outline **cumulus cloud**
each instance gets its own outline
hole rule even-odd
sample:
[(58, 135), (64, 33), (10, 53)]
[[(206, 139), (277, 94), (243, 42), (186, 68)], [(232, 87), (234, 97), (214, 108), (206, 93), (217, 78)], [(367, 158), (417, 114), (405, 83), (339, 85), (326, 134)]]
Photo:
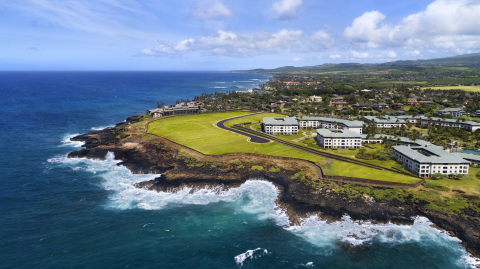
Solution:
[(344, 36), (355, 44), (359, 45), (363, 48), (398, 47), (403, 47), (411, 50), (427, 48), (435, 49), (436, 48), (448, 50), (469, 49), (480, 49), (480, 2), (468, 0), (437, 0), (427, 6), (426, 10), (406, 17), (396, 24), (386, 23), (386, 16), (378, 11), (374, 11), (366, 12), (361, 16), (353, 20), (352, 24), (344, 30)]
[(279, 0), (281, 1), (274, 2), (272, 6), (272, 8), (275, 14), (275, 19), (281, 21), (289, 21), (298, 18), (298, 13), (300, 8), (303, 3), (303, 0)]
[(370, 57), (370, 54), (367, 52), (362, 53), (354, 51), (352, 51), (351, 54), (353, 58), (356, 58), (365, 59)]
[(298, 58), (294, 58), (291, 60), (297, 62), (304, 61), (306, 60), (303, 58), (296, 57)]
[(338, 54), (335, 54), (328, 56), (332, 59), (341, 59), (342, 57), (342, 56)]
[(191, 10), (190, 15), (191, 18), (198, 20), (214, 20), (228, 18), (233, 16), (234, 15), (232, 11), (226, 7), (223, 3), (219, 1), (215, 1), (202, 7)]
[(144, 49), (139, 52), (144, 55), (157, 56), (184, 57), (190, 52), (199, 51), (205, 54), (216, 55), (222, 55), (238, 57), (245, 57), (271, 53), (279, 53), (288, 50), (294, 50), (298, 42), (302, 37), (304, 33), (300, 30), (284, 30), (274, 33), (263, 32), (253, 35), (240, 35), (233, 32), (220, 30), (210, 35), (187, 39), (179, 42), (171, 42), (169, 43), (159, 42), (159, 45), (151, 49)]
[(422, 55), (420, 51), (418, 50), (415, 50), (411, 51), (405, 51), (403, 55), (404, 56), (408, 58), (418, 58), (422, 57)]

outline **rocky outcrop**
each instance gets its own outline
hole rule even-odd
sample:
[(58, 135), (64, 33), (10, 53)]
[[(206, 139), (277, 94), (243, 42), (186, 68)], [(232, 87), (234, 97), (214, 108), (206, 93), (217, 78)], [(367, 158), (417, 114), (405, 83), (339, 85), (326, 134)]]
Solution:
[[(469, 251), (478, 257), (480, 256), (480, 225), (478, 212), (468, 209), (458, 213), (445, 214), (432, 210), (426, 210), (424, 202), (414, 202), (413, 197), (407, 197), (404, 202), (394, 199), (388, 200), (365, 196), (353, 198), (345, 194), (336, 192), (322, 186), (333, 184), (337, 185), (342, 184), (325, 181), (321, 184), (311, 184), (309, 180), (291, 179), (294, 175), (304, 168), (299, 163), (291, 164), (285, 161), (270, 158), (250, 160), (239, 157), (231, 156), (227, 158), (203, 156), (197, 152), (192, 153), (194, 157), (186, 157), (181, 154), (182, 149), (177, 145), (159, 137), (148, 137), (137, 135), (133, 135), (125, 139), (119, 139), (120, 134), (129, 123), (125, 122), (115, 127), (78, 136), (71, 140), (85, 142), (84, 149), (68, 154), (69, 158), (87, 157), (85, 158), (103, 159), (108, 152), (114, 152), (115, 158), (123, 161), (118, 165), (123, 165), (134, 171), (142, 171), (146, 173), (153, 171), (159, 172), (163, 175), (150, 181), (136, 183), (135, 187), (156, 191), (163, 191), (174, 192), (182, 189), (187, 186), (194, 187), (192, 191), (207, 186), (223, 189), (239, 186), (249, 179), (254, 178), (262, 178), (273, 183), (279, 188), (280, 192), (277, 202), (278, 206), (284, 209), (289, 216), (292, 223), (298, 224), (301, 219), (313, 214), (321, 214), (323, 218), (338, 220), (345, 214), (349, 215), (355, 220), (373, 220), (381, 222), (391, 221), (396, 223), (409, 224), (413, 223), (412, 217), (420, 215), (426, 217), (439, 227), (449, 231), (462, 240)], [(262, 170), (240, 169), (241, 165), (231, 160), (242, 162), (244, 167), (249, 161), (263, 167), (278, 167), (280, 171), (270, 172), (266, 169)], [(131, 123), (136, 119), (130, 119)]]

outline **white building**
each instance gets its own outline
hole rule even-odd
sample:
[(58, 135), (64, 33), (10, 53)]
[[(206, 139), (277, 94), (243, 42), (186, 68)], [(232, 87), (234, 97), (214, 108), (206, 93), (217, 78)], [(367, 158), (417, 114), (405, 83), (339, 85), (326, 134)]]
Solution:
[(333, 130), (325, 129), (317, 129), (317, 141), (319, 146), (326, 148), (361, 148), (362, 137), (360, 134), (354, 131), (339, 129), (331, 129)]
[(480, 122), (468, 121), (460, 121), (457, 119), (445, 119), (433, 117), (427, 117), (421, 116), (417, 117), (407, 116), (388, 116), (382, 117), (368, 116), (363, 117), (366, 121), (370, 121), (374, 122), (378, 128), (385, 128), (400, 127), (408, 122), (413, 123), (421, 122), (422, 125), (433, 124), (431, 125), (439, 126), (455, 128), (461, 128), (473, 132), (480, 128)]
[(182, 102), (175, 105), (166, 105), (162, 108), (152, 109), (153, 110), (148, 110), (147, 113), (148, 114), (153, 117), (159, 117), (168, 115), (187, 114), (193, 114), (200, 113), (203, 107), (203, 103), (196, 101), (191, 101), (189, 102)]
[(455, 117), (461, 116), (466, 114), (466, 112), (461, 108), (448, 108), (440, 110), (437, 112), (442, 115), (451, 115)]
[(298, 123), (296, 119), (292, 117), (276, 118), (270, 117), (266, 117), (264, 118), (263, 119), (263, 128), (265, 133), (268, 134), (279, 135), (277, 134), (284, 135), (289, 135), (298, 134)]
[(423, 177), (429, 177), (433, 174), (437, 174), (437, 173), (445, 175), (455, 174), (468, 175), (468, 170), (470, 162), (454, 154), (447, 152), (440, 148), (432, 146), (419, 147), (397, 146), (393, 146), (393, 153), (399, 162), (401, 162), (406, 169), (416, 175)]
[(352, 121), (340, 119), (333, 118), (319, 117), (305, 117), (301, 118), (297, 118), (298, 122), (300, 128), (313, 128), (318, 129), (316, 128), (333, 129), (344, 129), (356, 132), (362, 135), (362, 131), (364, 123), (363, 121)]
[(311, 96), (305, 99), (307, 100), (305, 101), (310, 102), (322, 102), (322, 97), (320, 96)]

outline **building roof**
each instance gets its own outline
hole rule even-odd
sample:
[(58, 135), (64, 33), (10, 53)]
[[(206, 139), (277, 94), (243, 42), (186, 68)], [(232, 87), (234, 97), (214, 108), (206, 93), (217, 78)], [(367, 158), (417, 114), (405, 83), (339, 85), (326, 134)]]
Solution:
[(340, 129), (334, 130), (336, 129), (317, 129), (317, 135), (324, 137), (335, 138), (361, 138), (361, 135), (358, 133), (357, 132), (348, 130)]
[(313, 121), (318, 121), (335, 122), (342, 124), (350, 128), (353, 127), (363, 127), (364, 123), (363, 121), (352, 121), (334, 118), (318, 117), (304, 117), (302, 118), (298, 118), (298, 120)]
[(470, 162), (460, 157), (455, 155), (451, 153), (445, 151), (437, 147), (418, 147), (398, 146), (394, 146), (393, 149), (411, 159), (420, 163), (441, 164), (467, 164)]
[(297, 120), (293, 117), (276, 118), (270, 117), (264, 117), (263, 119), (263, 123), (269, 125), (298, 125), (298, 124)]
[(457, 156), (466, 160), (480, 162), (480, 155), (471, 154), (463, 153), (452, 153), (452, 154)]
[(438, 111), (439, 113), (444, 112), (457, 112), (464, 111), (464, 109), (462, 108), (445, 108), (447, 109), (443, 109)]

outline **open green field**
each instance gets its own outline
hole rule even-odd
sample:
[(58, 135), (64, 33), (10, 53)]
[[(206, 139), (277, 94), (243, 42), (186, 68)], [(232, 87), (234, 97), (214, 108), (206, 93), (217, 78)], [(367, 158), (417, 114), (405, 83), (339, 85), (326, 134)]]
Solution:
[(253, 153), (277, 156), (297, 158), (303, 159), (315, 162), (321, 162), (323, 158), (313, 155), (275, 143), (259, 144), (248, 142), (247, 137), (220, 129), (214, 126), (214, 122), (227, 118), (248, 114), (248, 112), (231, 112), (227, 113), (205, 114), (177, 117), (173, 117), (156, 121), (149, 124), (148, 133), (157, 135), (199, 151), (205, 154), (218, 155), (228, 153)]
[(480, 179), (477, 179), (475, 175), (480, 169), (475, 167), (469, 167), (469, 172), (467, 178), (462, 178), (458, 180), (445, 178), (447, 179), (434, 180), (428, 179), (427, 182), (438, 185), (444, 186), (449, 188), (453, 190), (454, 189), (464, 191), (468, 193), (480, 194)]
[(480, 87), (470, 86), (445, 86), (443, 87), (424, 87), (421, 89), (426, 89), (430, 88), (434, 90), (462, 90), (476, 92), (480, 92)]
[[(226, 153), (244, 152), (303, 159), (315, 162), (320, 162), (325, 159), (296, 149), (275, 143), (259, 144), (248, 142), (246, 137), (241, 135), (229, 132), (213, 126), (215, 122), (227, 118), (248, 114), (248, 112), (229, 112), (227, 113), (203, 114), (168, 118), (152, 122), (148, 127), (148, 133), (164, 137), (170, 140), (194, 149), (205, 154), (218, 155)], [(418, 181), (417, 179), (388, 171), (382, 171), (344, 162), (335, 161), (322, 165), (328, 174), (351, 177), (357, 177), (370, 179), (383, 180), (406, 183), (410, 183)], [(275, 115), (273, 114), (262, 114), (235, 120), (242, 122), (255, 121), (267, 115)]]
[(344, 162), (334, 161), (327, 164), (322, 165), (323, 170), (326, 175), (331, 175), (353, 177), (386, 181), (405, 183), (411, 184), (416, 183), (419, 179), (412, 177), (388, 171), (382, 170), (378, 170), (359, 165)]

